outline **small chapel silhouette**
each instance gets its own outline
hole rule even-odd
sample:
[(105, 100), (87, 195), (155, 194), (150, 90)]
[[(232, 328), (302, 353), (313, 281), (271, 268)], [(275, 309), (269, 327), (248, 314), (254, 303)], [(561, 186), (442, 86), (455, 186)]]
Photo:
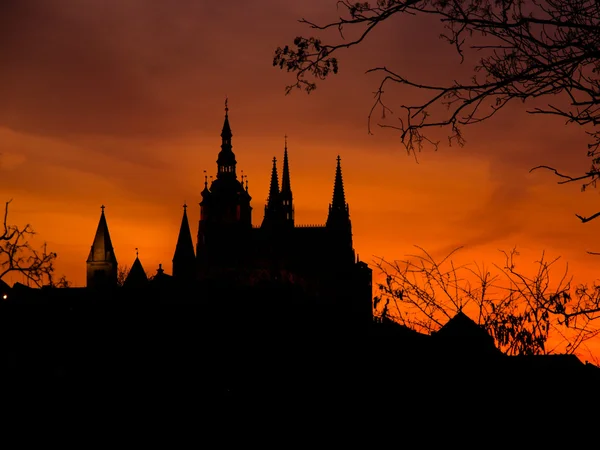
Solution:
[[(221, 150), (217, 156), (217, 177), (209, 184), (206, 174), (201, 195), (199, 223), (195, 250), (188, 220), (187, 205), (183, 205), (183, 215), (172, 263), (172, 276), (166, 275), (161, 265), (150, 282), (137, 255), (123, 286), (140, 287), (169, 280), (172, 285), (202, 288), (208, 286), (260, 286), (278, 284), (300, 286), (308, 296), (355, 312), (372, 320), (372, 270), (356, 257), (353, 247), (349, 207), (345, 199), (340, 156), (337, 157), (333, 195), (325, 224), (321, 226), (296, 225), (295, 219), (287, 144), (287, 137), (284, 146), (282, 175), (280, 188), (277, 166), (277, 159), (273, 158), (270, 188), (261, 226), (253, 226), (251, 200), (247, 180), (237, 178), (236, 158), (232, 148), (232, 136), (226, 100), (224, 123), (221, 134)], [(87, 261), (87, 287), (99, 290), (117, 286), (117, 261), (110, 237), (103, 205), (99, 223)]]

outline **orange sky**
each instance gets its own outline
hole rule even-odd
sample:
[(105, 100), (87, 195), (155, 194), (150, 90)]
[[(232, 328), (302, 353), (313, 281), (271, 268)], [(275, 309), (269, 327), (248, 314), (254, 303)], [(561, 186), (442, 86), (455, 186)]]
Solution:
[[(283, 95), (292, 76), (272, 67), (273, 49), (311, 31), (296, 21), (303, 16), (318, 21), (336, 17), (335, 0), (282, 1), (278, 0), (207, 2), (196, 0), (3, 0), (0, 11), (0, 199), (11, 199), (11, 223), (29, 223), (59, 256), (56, 269), (78, 285), (85, 284), (85, 264), (103, 203), (119, 264), (132, 264), (137, 246), (147, 272), (153, 273), (160, 262), (170, 271), (184, 200), (188, 204), (192, 230), (196, 232), (204, 170), (215, 175), (225, 95), (229, 97), (230, 117), (238, 169), (248, 176), (256, 225), (261, 222), (273, 155), (282, 158), (283, 136), (287, 134), (297, 224), (323, 223), (332, 194), (336, 155), (341, 155), (347, 199), (350, 205), (355, 247), (361, 258), (370, 263), (374, 257), (403, 258), (416, 244), (440, 256), (460, 245), (465, 245), (457, 260), (502, 264), (500, 249), (519, 248), (524, 269), (545, 250), (548, 258), (561, 256), (578, 282), (595, 280), (600, 260), (585, 251), (600, 251), (596, 237), (600, 221), (581, 224), (573, 214), (590, 215), (600, 209), (598, 190), (580, 193), (580, 185), (558, 186), (552, 173), (527, 171), (537, 164), (555, 165), (573, 174), (588, 168), (585, 134), (578, 128), (564, 126), (561, 120), (527, 115), (521, 105), (505, 109), (490, 122), (464, 129), (467, 145), (422, 152), (418, 163), (403, 150), (394, 131), (374, 128), (375, 135), (367, 134), (367, 117), (379, 77), (363, 73), (372, 66), (385, 65), (426, 82), (467, 73), (450, 47), (438, 40), (435, 26), (426, 19), (410, 18), (381, 27), (361, 48), (339, 55), (340, 74), (321, 84), (313, 94)], [(392, 88), (387, 96), (391, 106), (411, 102), (413, 93)]]

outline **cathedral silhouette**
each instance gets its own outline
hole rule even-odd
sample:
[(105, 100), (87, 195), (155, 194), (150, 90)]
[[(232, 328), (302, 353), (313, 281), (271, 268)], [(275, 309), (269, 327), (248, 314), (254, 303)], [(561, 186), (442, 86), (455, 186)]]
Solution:
[[(217, 160), (217, 176), (209, 183), (206, 174), (201, 195), (199, 224), (195, 249), (188, 219), (187, 205), (183, 205), (183, 215), (172, 262), (172, 275), (167, 275), (160, 264), (155, 276), (149, 280), (137, 256), (123, 284), (124, 288), (140, 288), (157, 284), (203, 290), (236, 286), (252, 287), (277, 286), (293, 286), (308, 298), (360, 316), (365, 320), (372, 321), (372, 270), (354, 254), (349, 206), (345, 198), (340, 157), (338, 155), (332, 198), (325, 224), (321, 226), (296, 225), (290, 174), (287, 139), (284, 146), (281, 185), (278, 178), (277, 159), (273, 158), (269, 193), (261, 226), (253, 226), (251, 199), (247, 180), (237, 178), (236, 157), (232, 149), (232, 136), (226, 100), (224, 122), (221, 134), (221, 148)], [(118, 283), (118, 265), (111, 240), (103, 205), (100, 220), (87, 261), (87, 287), (99, 290), (115, 288)]]

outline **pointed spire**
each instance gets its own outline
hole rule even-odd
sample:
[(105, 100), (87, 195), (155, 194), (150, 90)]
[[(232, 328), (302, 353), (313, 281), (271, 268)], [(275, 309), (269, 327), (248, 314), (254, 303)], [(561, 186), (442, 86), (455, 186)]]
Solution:
[(337, 161), (336, 173), (335, 177), (334, 188), (332, 203), (332, 208), (347, 209), (347, 205), (345, 200), (345, 196), (342, 176), (341, 163), (341, 159), (338, 154)]
[(341, 159), (339, 155), (338, 155), (332, 202), (329, 207), (329, 213), (327, 221), (327, 226), (332, 226), (335, 224), (339, 225), (349, 223), (349, 210), (348, 205), (345, 200), (345, 196), (342, 176)]
[(267, 203), (267, 208), (271, 208), (275, 206), (275, 202), (276, 202), (279, 196), (280, 191), (279, 190), (279, 185), (277, 169), (276, 163), (276, 159), (274, 156), (273, 160), (272, 175), (271, 173), (270, 188), (269, 195)]
[(294, 218), (293, 197), (291, 189), (290, 175), (287, 146), (287, 134), (284, 137), (284, 155), (281, 190), (280, 197), (280, 202), (282, 209), (281, 216), (284, 223), (289, 227), (294, 227)]
[(204, 188), (201, 193), (201, 194), (203, 198), (210, 194), (210, 191), (208, 187), (208, 177), (207, 172), (208, 171), (204, 170)]
[(101, 214), (96, 233), (86, 262), (87, 270), (87, 281), (86, 286), (90, 288), (113, 288), (117, 286), (117, 276), (118, 264), (115, 255), (107, 224), (104, 210), (105, 206), (101, 205)]
[(282, 174), (281, 193), (284, 194), (291, 193), (291, 188), (288, 157), (287, 146), (287, 134), (285, 137), (284, 152), (283, 167)]
[(142, 287), (148, 282), (148, 278), (139, 259), (138, 254), (138, 250), (136, 247), (136, 258), (127, 276), (123, 285), (125, 287)]
[(221, 134), (222, 139), (221, 150), (218, 155), (217, 163), (218, 167), (218, 171), (217, 178), (220, 179), (224, 178), (227, 179), (237, 179), (236, 174), (236, 164), (235, 155), (232, 150), (232, 145), (231, 141), (232, 135), (228, 117), (228, 113), (227, 98), (225, 101), (225, 118), (223, 128)]
[(276, 163), (277, 161), (274, 156), (270, 185), (269, 195), (265, 207), (265, 211), (262, 226), (272, 226), (280, 221), (280, 196), (278, 176)]
[(225, 103), (225, 115), (224, 124), (222, 129), (221, 136), (223, 140), (227, 139), (231, 140), (232, 134), (228, 118), (228, 100), (226, 96)]
[(93, 243), (88, 257), (87, 262), (109, 262), (116, 265), (117, 263), (110, 235), (108, 228), (104, 210), (106, 206), (102, 205), (101, 208), (101, 215)]
[(195, 260), (195, 254), (187, 213), (187, 206), (185, 203), (182, 208), (184, 209), (177, 242), (173, 260), (173, 276), (190, 275), (193, 271)]

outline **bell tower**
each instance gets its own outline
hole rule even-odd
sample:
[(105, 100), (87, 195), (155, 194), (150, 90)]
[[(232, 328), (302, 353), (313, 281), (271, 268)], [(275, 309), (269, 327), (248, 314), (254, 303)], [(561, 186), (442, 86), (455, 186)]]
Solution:
[(105, 206), (101, 205), (101, 214), (98, 226), (90, 252), (86, 262), (87, 270), (87, 287), (94, 288), (111, 288), (117, 286), (117, 262), (109, 232), (104, 211)]
[(329, 206), (329, 211), (326, 223), (327, 232), (330, 237), (329, 241), (332, 246), (333, 250), (332, 254), (336, 255), (336, 259), (343, 264), (351, 264), (355, 262), (355, 257), (352, 240), (352, 231), (348, 204), (346, 203), (342, 176), (341, 159), (338, 154), (332, 202)]
[(197, 262), (201, 268), (235, 265), (244, 249), (244, 244), (248, 242), (251, 228), (252, 230), (250, 198), (247, 187), (237, 178), (236, 169), (237, 163), (232, 144), (232, 133), (229, 121), (228, 110), (228, 102), (226, 98), (225, 103), (225, 117), (221, 135), (221, 150), (218, 155), (217, 161), (217, 176), (209, 185), (207, 175), (204, 181), (204, 188), (201, 194), (202, 199), (200, 203), (201, 215), (199, 223), (196, 253)]

